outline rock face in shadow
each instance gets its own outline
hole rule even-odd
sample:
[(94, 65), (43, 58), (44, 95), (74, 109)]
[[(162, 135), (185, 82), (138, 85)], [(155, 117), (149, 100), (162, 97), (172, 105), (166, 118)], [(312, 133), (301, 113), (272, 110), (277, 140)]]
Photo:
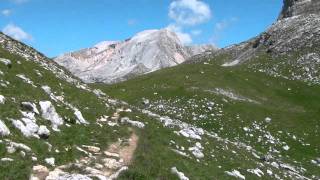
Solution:
[(283, 8), (279, 17), (279, 20), (282, 19), (294, 16), (301, 15), (316, 14), (320, 14), (320, 1), (318, 0), (284, 0), (284, 4)]

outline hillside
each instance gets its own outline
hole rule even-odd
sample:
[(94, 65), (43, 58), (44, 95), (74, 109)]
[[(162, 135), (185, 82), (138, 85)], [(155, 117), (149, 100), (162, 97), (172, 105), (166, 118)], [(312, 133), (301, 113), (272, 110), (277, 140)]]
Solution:
[[(91, 89), (86, 85), (74, 78), (49, 59), (31, 48), (0, 33), (0, 52), (0, 144), (0, 179), (37, 179), (60, 179), (99, 177), (117, 177), (119, 172), (123, 171), (129, 163), (130, 159), (125, 159), (119, 162), (119, 157), (123, 159), (122, 149), (128, 151), (126, 156), (131, 157), (136, 146), (119, 144), (122, 142), (131, 142), (128, 138), (135, 135), (134, 130), (125, 126), (118, 126), (119, 112), (130, 110), (121, 109), (121, 102), (110, 99), (103, 93), (96, 89)], [(100, 165), (98, 171), (93, 168), (95, 164)], [(113, 121), (108, 125), (106, 121), (112, 117)], [(119, 154), (116, 158), (107, 153)], [(112, 144), (118, 149), (109, 149)], [(131, 147), (131, 151), (126, 150)]]
[[(72, 64), (65, 65), (71, 72), (32, 48), (5, 35), (0, 32), (0, 179), (64, 180), (155, 179), (292, 179), (320, 179), (320, 121), (319, 26), (318, 2), (312, 0), (285, 0), (284, 7), (277, 21), (264, 33), (243, 43), (217, 51), (207, 51), (205, 47), (193, 49), (170, 43), (163, 47), (171, 54), (176, 52), (197, 54), (201, 51), (206, 51), (191, 58), (186, 62), (179, 65), (174, 60), (165, 58), (163, 54), (152, 61), (153, 72), (143, 71), (144, 67), (127, 59), (125, 64), (118, 66), (117, 59), (112, 59), (111, 68), (127, 70), (120, 79), (130, 76), (129, 80), (121, 82), (116, 78), (89, 76), (76, 65)], [(144, 37), (145, 48), (151, 44), (150, 50), (157, 51), (157, 45), (149, 36), (151, 32), (144, 32), (135, 39), (122, 42), (102, 42), (95, 47), (67, 55), (71, 58), (80, 57), (84, 64), (81, 68), (93, 68), (85, 61), (94, 59), (98, 76), (109, 64), (87, 56), (92, 55), (104, 56), (111, 52), (122, 56), (113, 50), (115, 46), (131, 48), (138, 47), (137, 43), (128, 43)], [(88, 82), (119, 82), (112, 85), (99, 83), (93, 84), (84, 84), (80, 79)], [(130, 68), (136, 68), (139, 75), (126, 72), (132, 72)], [(168, 40), (163, 37), (157, 40)]]
[[(202, 167), (196, 170), (185, 161), (179, 168), (191, 179), (199, 178), (210, 179), (215, 179), (219, 177), (227, 178), (229, 172), (239, 172), (248, 179), (260, 178), (265, 179), (293, 179), (306, 178), (319, 179), (319, 136), (320, 126), (319, 122), (320, 108), (319, 103), (320, 97), (318, 93), (320, 89), (318, 85), (310, 86), (303, 82), (287, 80), (280, 77), (271, 77), (261, 72), (255, 72), (247, 69), (246, 66), (222, 67), (216, 64), (219, 58), (209, 59), (203, 63), (187, 64), (159, 71), (125, 82), (106, 87), (102, 85), (96, 85), (112, 96), (124, 100), (133, 105), (154, 112), (170, 119), (175, 119), (182, 123), (187, 123), (205, 131), (201, 139), (197, 139), (199, 134), (195, 133), (195, 142), (200, 142), (203, 147), (204, 157), (198, 160), (198, 166)], [(174, 138), (170, 148), (177, 149), (182, 158), (189, 159), (191, 155), (188, 147), (192, 145), (194, 141), (177, 142)], [(159, 161), (157, 156), (161, 156), (162, 152), (149, 157), (155, 162)], [(177, 130), (177, 134), (184, 137), (184, 131)], [(135, 161), (134, 170), (138, 166), (140, 161)], [(164, 118), (162, 123), (167, 123)]]
[[(319, 71), (320, 65), (320, 48), (320, 29), (319, 25), (320, 21), (320, 5), (318, 1), (314, 0), (284, 0), (284, 5), (278, 20), (269, 27), (266, 31), (261, 33), (260, 35), (242, 43), (227, 47), (219, 51), (197, 55), (188, 60), (186, 63), (191, 63), (204, 61), (208, 59), (222, 56), (226, 57), (220, 61), (220, 65), (225, 66), (236, 66), (242, 64), (247, 64), (248, 68), (257, 71), (265, 72), (267, 75), (285, 78), (291, 80), (298, 80), (313, 84), (320, 84), (320, 75)], [(263, 61), (255, 61), (253, 60), (266, 59), (267, 56), (269, 60)]]
[[(260, 35), (245, 42), (214, 52), (207, 52), (193, 57), (182, 65), (162, 70), (121, 83), (107, 86), (103, 85), (95, 85), (111, 96), (125, 101), (146, 111), (153, 111), (161, 116), (160, 121), (166, 124), (168, 119), (177, 121), (176, 126), (187, 124), (197, 129), (193, 135), (185, 134), (186, 131), (175, 131), (178, 135), (196, 139), (201, 145), (198, 149), (203, 153), (198, 163), (206, 166), (199, 169), (186, 165), (177, 167), (191, 179), (225, 179), (229, 178), (248, 179), (319, 179), (319, 152), (320, 118), (319, 95), (320, 90), (319, 57), (319, 15), (317, 9), (319, 4), (315, 1), (295, 1), (285, 0), (283, 9), (277, 21), (265, 32)], [(173, 150), (182, 156), (189, 157), (190, 148), (185, 148), (185, 144), (174, 141)], [(139, 166), (139, 161), (135, 161), (135, 166)]]
[[(171, 179), (187, 177), (191, 179), (210, 179), (240, 177), (240, 178), (255, 179), (260, 177), (264, 179), (279, 178), (289, 179), (303, 177), (318, 179), (319, 149), (318, 137), (319, 133), (319, 94), (319, 86), (313, 87), (301, 82), (269, 77), (259, 72), (250, 72), (244, 68), (236, 67), (223, 68), (215, 64), (220, 59), (214, 59), (194, 65), (183, 65), (155, 72), (133, 80), (111, 86), (96, 85), (100, 87), (91, 88), (70, 76), (56, 77), (56, 71), (42, 66), (49, 63), (62, 74), (67, 74), (64, 70), (39, 54), (39, 61), (29, 54), (37, 53), (32, 49), (3, 35), (6, 39), (4, 44), (11, 44), (11, 48), (1, 49), (1, 94), (3, 98), (0, 111), (1, 127), (1, 180), (10, 177), (17, 179), (25, 179), (30, 176), (49, 179), (96, 178), (105, 179), (118, 176), (118, 179), (153, 179), (158, 178)], [(112, 99), (108, 95), (121, 99), (129, 103)], [(27, 59), (14, 54), (25, 54)], [(48, 109), (49, 101), (53, 106)], [(96, 89), (102, 89), (107, 95)], [(10, 52), (5, 49), (15, 49)], [(170, 75), (175, 73), (175, 79)]]

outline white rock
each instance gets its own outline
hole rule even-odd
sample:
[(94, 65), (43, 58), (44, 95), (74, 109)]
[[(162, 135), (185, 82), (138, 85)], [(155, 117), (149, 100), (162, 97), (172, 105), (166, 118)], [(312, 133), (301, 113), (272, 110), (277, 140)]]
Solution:
[(4, 104), (6, 99), (3, 95), (0, 95), (0, 104)]
[(48, 86), (43, 86), (41, 87), (49, 96), (51, 93), (51, 88)]
[(12, 64), (11, 60), (3, 58), (0, 58), (0, 62), (7, 66), (13, 65)]
[(47, 128), (46, 126), (42, 125), (39, 127), (39, 129), (37, 133), (38, 135), (43, 136), (50, 136), (50, 132)]
[(31, 152), (31, 148), (24, 144), (20, 143), (13, 142), (9, 142), (8, 146), (7, 147), (7, 151), (8, 149), (12, 152), (15, 152), (17, 149), (26, 151), (27, 152)]
[[(23, 118), (23, 119), (25, 123), (21, 122), (23, 121), (17, 120), (11, 120), (13, 125), (18, 129), (20, 130), (22, 134), (26, 137), (37, 137), (37, 135), (33, 133), (37, 132), (38, 128), (37, 130), (37, 125), (31, 120), (27, 118)], [(27, 123), (29, 124), (24, 124)]]
[(97, 153), (100, 152), (100, 148), (99, 147), (91, 146), (87, 146), (83, 145), (84, 148), (87, 148), (88, 151), (93, 153)]
[(10, 135), (10, 131), (7, 126), (6, 126), (2, 120), (0, 120), (0, 136), (5, 136)]
[(246, 177), (239, 172), (240, 171), (234, 170), (230, 172), (229, 171), (225, 171), (225, 172), (227, 175), (242, 179), (244, 180), (245, 178)]
[(185, 176), (183, 172), (179, 172), (176, 167), (172, 167), (171, 169), (171, 173), (175, 175), (177, 175), (180, 180), (189, 180), (189, 178)]
[(34, 85), (33, 81), (27, 77), (23, 74), (17, 74), (16, 76), (23, 80), (24, 82), (33, 86), (33, 87), (37, 87), (38, 86)]
[(199, 128), (190, 127), (186, 128), (185, 128), (179, 131), (179, 135), (180, 134), (185, 137), (198, 140), (201, 140), (201, 137), (204, 133), (203, 129)]
[(4, 162), (10, 162), (15, 161), (13, 159), (9, 158), (1, 158), (1, 161)]
[(291, 148), (287, 145), (286, 145), (282, 147), (284, 148), (283, 149), (286, 151), (287, 151)]
[(265, 122), (270, 123), (272, 119), (270, 117), (266, 117), (265, 120)]
[(109, 157), (113, 157), (118, 158), (120, 157), (119, 154), (115, 153), (107, 152), (109, 151), (104, 151), (104, 154)]
[(121, 123), (127, 123), (133, 126), (140, 128), (144, 128), (145, 126), (145, 124), (141, 122), (137, 121), (133, 121), (128, 118), (129, 117), (123, 117), (125, 118), (121, 118)]
[(63, 119), (59, 116), (54, 107), (50, 101), (40, 101), (39, 104), (41, 108), (42, 113), (42, 117), (47, 120), (51, 121), (53, 129), (56, 130), (58, 130), (58, 127), (62, 125), (63, 125)]
[(247, 171), (256, 175), (259, 177), (261, 177), (265, 174), (258, 168), (254, 169), (248, 169)]
[(37, 161), (38, 160), (37, 157), (33, 156), (32, 158), (31, 156), (32, 161)]
[(55, 166), (55, 158), (51, 157), (52, 158), (46, 158), (45, 161), (48, 165), (53, 166)]
[(194, 156), (199, 159), (204, 158), (204, 155), (202, 151), (203, 149), (202, 145), (201, 145), (198, 141), (194, 147), (190, 147), (189, 150), (190, 151), (191, 151)]
[(67, 173), (63, 175), (62, 175), (57, 179), (60, 180), (92, 180), (91, 178), (86, 175), (78, 174), (71, 174)]
[(74, 111), (75, 109), (74, 115), (75, 115), (77, 119), (80, 124), (89, 124), (88, 121), (86, 121), (83, 117), (82, 113), (77, 109), (75, 107)]
[(20, 151), (20, 155), (23, 157), (27, 156), (25, 155), (27, 154), (23, 151)]

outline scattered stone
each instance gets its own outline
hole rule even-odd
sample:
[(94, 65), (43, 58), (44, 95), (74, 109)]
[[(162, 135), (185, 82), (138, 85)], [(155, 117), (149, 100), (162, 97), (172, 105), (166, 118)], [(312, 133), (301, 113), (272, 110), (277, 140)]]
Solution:
[(3, 95), (0, 95), (0, 104), (4, 104), (6, 99)]
[(7, 67), (11, 68), (12, 67), (12, 63), (11, 60), (3, 58), (0, 58), (0, 62), (7, 66)]
[(107, 152), (109, 151), (104, 151), (104, 154), (109, 157), (119, 158), (120, 157), (119, 154), (115, 153)]
[(34, 162), (38, 160), (37, 157), (33, 156), (31, 158), (33, 162), (34, 160)]
[(51, 121), (53, 130), (59, 131), (58, 128), (59, 126), (63, 125), (63, 120), (57, 113), (54, 107), (50, 101), (40, 101), (39, 104), (41, 108), (42, 113), (42, 117), (47, 120)]
[(27, 156), (25, 155), (27, 154), (23, 151), (20, 151), (20, 155), (23, 157)]
[(198, 141), (194, 147), (190, 147), (189, 150), (190, 151), (191, 151), (194, 156), (199, 159), (204, 158), (204, 155), (202, 151), (203, 149), (202, 145), (201, 145)]
[(120, 168), (122, 166), (120, 162), (119, 163), (116, 159), (110, 158), (106, 158), (102, 160), (104, 164), (104, 166), (108, 168), (108, 169), (112, 169), (114, 170)]
[(230, 176), (231, 176), (245, 180), (245, 176), (241, 174), (238, 170), (234, 170), (230, 172), (229, 171), (225, 171), (226, 174)]
[(38, 131), (39, 127), (35, 122), (35, 120), (28, 118), (22, 118), (20, 122), (20, 120), (15, 120), (13, 119), (11, 120), (13, 125), (18, 129), (20, 130), (22, 134), (26, 137), (34, 137), (38, 138), (40, 137), (36, 134), (34, 134)]
[(150, 104), (150, 100), (145, 98), (143, 98), (142, 101), (143, 105), (149, 105)]
[(100, 152), (100, 148), (98, 147), (92, 146), (88, 146), (82, 145), (85, 149), (86, 147), (88, 151), (94, 153), (99, 153)]
[[(27, 152), (31, 152), (31, 148), (26, 145), (21, 143), (9, 142), (7, 147), (10, 147), (11, 150), (15, 149), (14, 152), (19, 149), (19, 150), (23, 150)], [(8, 148), (7, 149), (8, 151)]]
[(23, 110), (25, 110), (36, 113), (36, 114), (40, 114), (36, 106), (36, 104), (29, 102), (22, 102), (21, 105), (20, 105)]
[(1, 161), (4, 162), (12, 162), (15, 161), (11, 158), (1, 158)]
[(137, 121), (133, 121), (131, 120), (127, 117), (123, 117), (122, 119), (121, 117), (121, 123), (127, 123), (131, 125), (142, 129), (143, 128), (145, 127), (145, 124), (141, 122)]
[(10, 131), (7, 126), (6, 126), (2, 120), (0, 120), (0, 136), (6, 136), (10, 135)]
[(189, 180), (189, 178), (185, 176), (183, 172), (179, 172), (176, 167), (172, 167), (171, 169), (171, 173), (175, 175), (177, 175), (180, 180)]
[(32, 172), (30, 179), (31, 180), (42, 180), (47, 179), (45, 178), (49, 175), (49, 171), (47, 167), (41, 165), (37, 165), (33, 167)]
[(189, 128), (185, 128), (179, 131), (179, 135), (180, 134), (185, 137), (198, 140), (201, 140), (201, 137), (204, 133), (203, 129), (199, 128), (191, 127), (187, 127)]
[(259, 177), (261, 177), (265, 174), (258, 168), (254, 169), (248, 169), (247, 171), (258, 176)]
[(86, 121), (83, 117), (82, 113), (76, 108), (74, 108), (74, 114), (76, 117), (78, 121), (78, 123), (83, 124), (89, 124), (88, 121)]
[(55, 166), (55, 158), (51, 157), (52, 158), (46, 158), (45, 161), (48, 165), (53, 166)]
[(270, 123), (272, 119), (270, 117), (266, 117), (265, 120), (265, 122)]
[(37, 132), (40, 137), (44, 139), (48, 139), (50, 135), (50, 131), (48, 130), (46, 126), (42, 125), (39, 127), (39, 128), (38, 132)]
[(24, 82), (33, 86), (33, 87), (37, 87), (38, 86), (34, 85), (33, 81), (30, 80), (32, 79), (30, 79), (23, 74), (17, 74), (16, 76), (23, 80)]
[(286, 145), (282, 147), (284, 148), (283, 149), (286, 151), (287, 151), (291, 148), (287, 145)]

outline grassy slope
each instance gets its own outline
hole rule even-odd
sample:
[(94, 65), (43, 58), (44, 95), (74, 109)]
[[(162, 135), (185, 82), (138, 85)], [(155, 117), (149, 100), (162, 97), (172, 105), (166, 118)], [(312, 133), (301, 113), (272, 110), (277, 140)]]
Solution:
[[(320, 176), (317, 167), (311, 164), (309, 160), (317, 158), (319, 151), (319, 103), (320, 98), (318, 86), (308, 86), (304, 83), (266, 76), (262, 73), (251, 72), (241, 67), (223, 68), (215, 64), (220, 59), (215, 59), (207, 64), (202, 63), (189, 65), (184, 65), (159, 71), (122, 83), (116, 84), (111, 86), (99, 85), (107, 94), (126, 101), (135, 106), (146, 108), (141, 103), (143, 97), (150, 99), (152, 105), (159, 101), (166, 105), (167, 109), (150, 109), (160, 114), (176, 118), (216, 133), (223, 138), (246, 143), (265, 154), (270, 146), (281, 150), (281, 146), (261, 143), (256, 140), (262, 132), (252, 131), (253, 137), (248, 136), (243, 130), (244, 126), (253, 127), (253, 122), (260, 123), (275, 136), (286, 142), (290, 147), (290, 151), (281, 151), (281, 160), (296, 165), (300, 163), (308, 170), (306, 175), (314, 174)], [(84, 91), (56, 78), (53, 74), (34, 63), (12, 55), (0, 48), (0, 57), (11, 59), (14, 63), (11, 69), (0, 63), (0, 69), (5, 75), (0, 78), (10, 82), (8, 88), (1, 87), (0, 93), (6, 97), (7, 101), (5, 105), (0, 105), (0, 117), (9, 127), (12, 133), (7, 139), (25, 144), (31, 147), (40, 162), (31, 162), (31, 153), (22, 159), (19, 153), (7, 154), (4, 145), (0, 143), (0, 157), (11, 157), (16, 160), (11, 163), (0, 163), (0, 180), (10, 176), (15, 179), (25, 179), (29, 176), (32, 165), (39, 164), (46, 164), (42, 161), (48, 157), (55, 156), (58, 165), (75, 160), (84, 155), (74, 149), (76, 145), (92, 145), (97, 143), (103, 148), (120, 137), (127, 136), (128, 132), (125, 127), (110, 128), (106, 126), (101, 127), (93, 123), (100, 115), (110, 115), (115, 109), (105, 107), (104, 103), (91, 93)], [(177, 177), (170, 173), (170, 168), (175, 166), (191, 179), (212, 179), (231, 178), (224, 173), (236, 168), (250, 180), (258, 177), (249, 173), (245, 170), (257, 167), (261, 161), (254, 159), (250, 153), (233, 145), (227, 144), (204, 136), (201, 142), (204, 147), (205, 158), (198, 162), (194, 157), (188, 158), (175, 154), (171, 149), (176, 147), (169, 141), (173, 140), (176, 144), (187, 148), (193, 146), (196, 141), (187, 139), (177, 135), (170, 129), (165, 128), (153, 119), (135, 111), (131, 113), (125, 113), (121, 116), (128, 116), (132, 119), (141, 121), (146, 123), (146, 129), (136, 131), (140, 138), (138, 147), (133, 163), (128, 171), (123, 174), (120, 179), (173, 179)], [(8, 118), (20, 119), (19, 104), (23, 101), (37, 102), (41, 100), (51, 100), (40, 88), (35, 88), (23, 82), (14, 75), (19, 73), (26, 74), (38, 87), (48, 84), (57, 95), (64, 94), (66, 100), (80, 109), (86, 119), (90, 121), (92, 125), (86, 126), (72, 124), (71, 128), (63, 127), (62, 132), (52, 134), (48, 140), (55, 148), (49, 153), (44, 140), (28, 139), (24, 137), (11, 125)], [(217, 88), (222, 88), (259, 102), (259, 104), (235, 101), (221, 95), (208, 92), (205, 90), (213, 90)], [(205, 104), (210, 101), (217, 103), (223, 111), (223, 116), (210, 117)], [(73, 112), (62, 105), (53, 103), (59, 114), (73, 119)], [(309, 142), (310, 146), (305, 146), (286, 135), (287, 131), (295, 135), (305, 143)], [(208, 116), (199, 121), (192, 120), (194, 116), (191, 112)], [(271, 117), (273, 122), (266, 126), (264, 121), (265, 117)], [(39, 116), (37, 118), (38, 124), (49, 124)], [(43, 74), (42, 78), (35, 73), (35, 68)], [(184, 109), (184, 113), (179, 116), (181, 110), (176, 108)], [(280, 174), (277, 170), (271, 168), (274, 173)], [(189, 99), (197, 107), (190, 105)], [(59, 149), (60, 153), (55, 153), (55, 149)], [(265, 172), (269, 166), (261, 169)], [(72, 147), (66, 152), (65, 147)], [(262, 178), (271, 179), (267, 175)], [(299, 163), (292, 163), (295, 159)], [(17, 64), (18, 60), (23, 64)], [(218, 114), (215, 109), (213, 113)], [(10, 99), (15, 97), (15, 101)]]
[[(120, 137), (128, 135), (127, 130), (123, 127), (115, 128), (111, 128), (107, 126), (100, 127), (95, 123), (96, 119), (103, 115), (111, 115), (113, 108), (106, 108), (105, 104), (92, 93), (79, 89), (72, 85), (55, 77), (53, 73), (44, 69), (37, 64), (31, 61), (27, 61), (20, 57), (10, 54), (6, 51), (0, 48), (0, 57), (12, 60), (12, 68), (9, 68), (0, 62), (0, 70), (5, 74), (0, 76), (1, 80), (11, 82), (7, 87), (0, 87), (0, 94), (6, 97), (6, 103), (0, 106), (0, 118), (8, 126), (11, 131), (11, 135), (7, 137), (1, 137), (1, 140), (8, 139), (15, 142), (23, 143), (32, 148), (32, 154), (30, 153), (23, 159), (18, 152), (11, 154), (7, 153), (4, 144), (0, 143), (0, 157), (9, 157), (14, 159), (14, 162), (0, 162), (0, 179), (28, 179), (32, 165), (41, 164), (45, 164), (44, 159), (50, 157), (55, 157), (57, 165), (66, 164), (84, 155), (75, 149), (75, 146), (88, 145), (93, 145), (97, 142), (101, 148), (106, 148), (108, 144), (115, 141)], [(65, 126), (61, 127), (61, 132), (55, 132), (50, 129), (50, 123), (37, 115), (37, 123), (46, 125), (52, 132), (48, 140), (38, 140), (34, 138), (26, 138), (16, 129), (15, 129), (8, 118), (19, 119), (22, 117), (20, 111), (20, 103), (24, 101), (33, 102), (37, 104), (39, 101), (50, 100), (54, 105), (59, 115), (68, 119), (75, 119), (73, 112), (62, 104), (53, 102), (45, 92), (41, 88), (44, 84), (51, 87), (53, 92), (57, 95), (61, 95), (64, 93), (65, 100), (79, 109), (83, 115), (91, 124), (87, 126), (68, 123), (73, 125), (69, 128)], [(36, 88), (24, 82), (15, 75), (18, 74), (24, 74), (34, 82), (38, 87)], [(45, 143), (46, 141), (54, 146), (51, 152), (48, 151), (48, 147)], [(31, 156), (37, 156), (38, 162), (31, 162)], [(39, 77), (34, 70), (38, 70), (44, 77)], [(61, 151), (58, 153), (54, 152), (57, 150)], [(69, 146), (70, 150), (66, 150)]]
[[(221, 137), (245, 142), (261, 152), (266, 153), (270, 147), (282, 151), (277, 156), (285, 162), (301, 165), (307, 169), (306, 176), (320, 175), (317, 167), (309, 162), (319, 156), (320, 150), (319, 132), (320, 128), (320, 86), (308, 86), (306, 83), (271, 77), (263, 73), (249, 71), (243, 66), (223, 68), (215, 64), (222, 59), (212, 59), (206, 63), (188, 64), (161, 70), (129, 81), (108, 86), (102, 85), (97, 85), (110, 95), (126, 101), (131, 104), (144, 108), (142, 104), (142, 98), (149, 98), (152, 104), (161, 100), (178, 111), (179, 107), (187, 112), (182, 117), (167, 109), (152, 109), (163, 115), (167, 115), (198, 126), (210, 131), (217, 132)], [(215, 150), (216, 157), (226, 157), (214, 159), (207, 158), (201, 163), (187, 161), (180, 157), (174, 157), (166, 150), (170, 139), (178, 138), (163, 130), (157, 130), (151, 129), (144, 132), (132, 171), (125, 176), (142, 177), (162, 177), (166, 179), (169, 165), (180, 167), (192, 179), (201, 179), (216, 178), (225, 175), (223, 172), (232, 168), (240, 167), (240, 171), (248, 177), (255, 178), (243, 169), (250, 167), (254, 168), (254, 160), (246, 159), (248, 156), (243, 152), (243, 157), (222, 150), (218, 150), (222, 143), (209, 140), (208, 149)], [(206, 114), (202, 108), (195, 109), (188, 106), (188, 99), (194, 99), (201, 107), (201, 101), (206, 98), (219, 104), (223, 104), (223, 117), (215, 119), (210, 116), (201, 121), (193, 121), (191, 113)], [(253, 137), (247, 136), (242, 127), (252, 127), (254, 123), (262, 124), (272, 135), (289, 145), (290, 151), (283, 151), (281, 145), (272, 145), (257, 141), (258, 135), (264, 135), (257, 131), (252, 131)], [(232, 100), (220, 95), (208, 92), (205, 90), (213, 90), (217, 88), (222, 88), (259, 102), (259, 104)], [(265, 117), (272, 117), (272, 122), (266, 125), (264, 121)], [(302, 144), (292, 138), (292, 134), (301, 140)], [(216, 167), (222, 165), (222, 170)], [(167, 169), (162, 169), (164, 164)], [(238, 155), (242, 152), (237, 150)]]

